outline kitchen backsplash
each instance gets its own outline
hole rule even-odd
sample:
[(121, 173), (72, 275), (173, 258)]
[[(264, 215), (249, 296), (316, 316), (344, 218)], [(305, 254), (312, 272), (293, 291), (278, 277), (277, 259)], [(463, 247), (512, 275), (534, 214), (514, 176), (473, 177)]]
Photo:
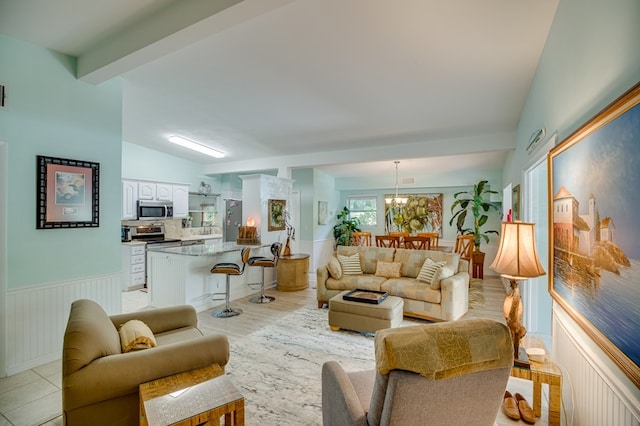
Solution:
[(219, 226), (182, 228), (182, 219), (169, 219), (171, 220), (157, 221), (122, 221), (121, 224), (128, 226), (135, 226), (157, 224), (163, 224), (165, 228), (165, 236), (168, 238), (180, 238), (201, 235), (222, 235), (222, 228)]

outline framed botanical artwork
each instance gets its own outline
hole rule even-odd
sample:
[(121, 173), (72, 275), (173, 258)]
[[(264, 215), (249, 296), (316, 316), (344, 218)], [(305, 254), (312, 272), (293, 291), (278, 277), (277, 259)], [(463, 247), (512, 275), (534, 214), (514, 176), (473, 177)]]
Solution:
[(274, 231), (285, 230), (285, 220), (286, 200), (276, 199), (269, 199), (268, 202), (268, 231)]
[(434, 232), (439, 233), (442, 237), (442, 225), (443, 193), (426, 193), (420, 194), (401, 195), (407, 201), (402, 205), (398, 205), (392, 202), (390, 203), (386, 201), (394, 198), (394, 195), (385, 195), (385, 233), (394, 232), (407, 232), (411, 233), (424, 232)]
[(45, 229), (95, 227), (99, 227), (99, 163), (77, 160), (43, 156), (37, 156), (36, 191), (36, 229)]
[(327, 223), (328, 217), (328, 202), (326, 201), (318, 201), (318, 224), (320, 225), (324, 225)]
[(516, 185), (513, 187), (512, 194), (512, 219), (515, 220), (520, 220), (520, 185)]
[(634, 195), (633, 188), (640, 187), (640, 119), (640, 83), (584, 125), (549, 153), (550, 235), (550, 293), (557, 302), (619, 366), (636, 385), (640, 387), (640, 341), (637, 329), (640, 319), (640, 234), (638, 215), (640, 208), (640, 198)]

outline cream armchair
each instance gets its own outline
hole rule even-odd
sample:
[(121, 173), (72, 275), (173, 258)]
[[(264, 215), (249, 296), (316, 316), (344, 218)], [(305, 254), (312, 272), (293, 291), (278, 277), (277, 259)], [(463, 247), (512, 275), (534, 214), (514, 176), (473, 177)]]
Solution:
[[(197, 327), (196, 311), (190, 306), (178, 306), (119, 315), (109, 317), (96, 302), (82, 299), (72, 303), (68, 322), (64, 337), (62, 361), (62, 402), (64, 425), (139, 425), (139, 384), (163, 377), (217, 363), (223, 368), (229, 360), (229, 347), (226, 335), (204, 335)], [(143, 321), (151, 330), (158, 346), (123, 354), (118, 327), (132, 319)]]
[(504, 324), (488, 319), (473, 319), (419, 326), (379, 330), (375, 337), (376, 370), (348, 373), (335, 361), (326, 362), (322, 369), (322, 404), (323, 422), (324, 426), (369, 425), (449, 425), (453, 426), (472, 425), (493, 425), (503, 398), (513, 361), (510, 332)]

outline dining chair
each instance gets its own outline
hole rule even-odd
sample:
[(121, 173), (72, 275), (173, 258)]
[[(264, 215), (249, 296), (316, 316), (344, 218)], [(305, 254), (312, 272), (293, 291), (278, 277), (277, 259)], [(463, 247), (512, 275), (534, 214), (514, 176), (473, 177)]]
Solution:
[(359, 231), (361, 232), (353, 232), (352, 236), (353, 236), (354, 245), (359, 246), (371, 246), (372, 244), (372, 236), (371, 232)]
[(475, 235), (458, 235), (456, 241), (454, 252), (460, 254), (460, 258), (468, 261), (470, 271), (471, 267), (471, 256), (475, 241)]
[(416, 236), (429, 237), (430, 239), (430, 243), (431, 247), (435, 248), (439, 246), (439, 240), (440, 236), (439, 233), (435, 232), (427, 232), (425, 233), (417, 233)]
[(403, 244), (406, 249), (426, 250), (430, 250), (430, 237), (412, 236), (408, 236), (403, 238)]
[(399, 237), (399, 243), (398, 247), (402, 246), (404, 237), (406, 237), (410, 236), (410, 233), (408, 232), (389, 232), (388, 235), (391, 236), (395, 236)]
[(378, 247), (400, 248), (400, 237), (398, 236), (384, 235), (378, 235), (375, 237), (376, 241), (376, 246)]

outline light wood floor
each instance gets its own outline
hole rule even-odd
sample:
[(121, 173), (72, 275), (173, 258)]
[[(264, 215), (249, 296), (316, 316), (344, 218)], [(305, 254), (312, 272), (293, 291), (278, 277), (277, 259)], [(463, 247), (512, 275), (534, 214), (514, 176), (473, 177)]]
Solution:
[[(315, 282), (311, 282), (308, 289), (294, 292), (283, 292), (268, 288), (265, 293), (277, 299), (267, 304), (255, 304), (248, 301), (251, 296), (230, 302), (231, 308), (239, 308), (243, 310), (243, 314), (227, 319), (213, 318), (209, 311), (199, 313), (199, 327), (206, 333), (219, 333), (227, 335), (230, 341), (247, 335), (271, 323), (304, 306), (317, 308)], [(499, 277), (486, 277), (482, 281), (484, 301), (484, 306), (469, 311), (463, 318), (472, 318), (485, 317), (504, 322), (502, 307), (506, 294)], [(427, 323), (418, 319), (411, 319), (406, 317), (405, 320), (421, 323)]]

